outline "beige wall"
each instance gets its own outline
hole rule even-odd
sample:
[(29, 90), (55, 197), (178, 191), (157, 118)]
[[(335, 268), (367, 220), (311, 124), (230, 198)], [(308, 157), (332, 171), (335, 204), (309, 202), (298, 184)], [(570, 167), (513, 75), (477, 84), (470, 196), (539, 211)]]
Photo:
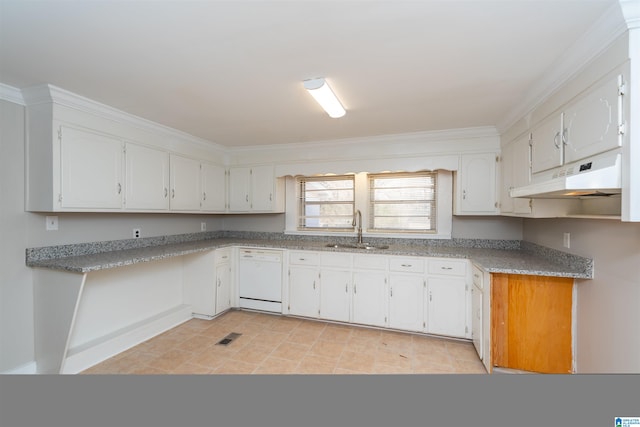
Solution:
[[(615, 220), (573, 219), (526, 219), (524, 223), (524, 240), (594, 259), (594, 280), (577, 280), (577, 332), (576, 365), (578, 373), (640, 373), (640, 320), (638, 316), (640, 305), (640, 223), (625, 223)], [(562, 248), (564, 232), (570, 233), (570, 249)]]

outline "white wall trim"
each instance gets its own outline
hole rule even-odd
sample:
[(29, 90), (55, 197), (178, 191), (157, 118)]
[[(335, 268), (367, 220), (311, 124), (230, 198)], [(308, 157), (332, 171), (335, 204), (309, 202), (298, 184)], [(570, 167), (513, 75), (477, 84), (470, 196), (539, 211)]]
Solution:
[(419, 142), (424, 143), (442, 142), (460, 139), (486, 138), (499, 137), (499, 133), (495, 126), (485, 126), (481, 127), (477, 127), (416, 132), (408, 133), (379, 135), (366, 137), (360, 137), (318, 141), (268, 145), (260, 145), (236, 147), (230, 147), (226, 150), (231, 154), (238, 154), (242, 152), (292, 150), (302, 149), (306, 150), (314, 148), (331, 148), (349, 145), (356, 145), (365, 143), (372, 144), (387, 142), (391, 140), (398, 144)]
[(21, 91), (18, 89), (8, 85), (0, 83), (0, 99), (25, 106), (25, 101)]
[(116, 332), (95, 342), (91, 342), (74, 349), (69, 349), (68, 355), (63, 364), (62, 374), (76, 374), (94, 365), (145, 341), (182, 323), (192, 318), (192, 310), (191, 305), (184, 304), (139, 323)]
[(497, 124), (498, 131), (503, 134), (518, 121), (531, 112), (584, 69), (589, 63), (601, 54), (619, 37), (628, 29), (621, 11), (624, 3), (632, 3), (638, 0), (628, 1), (620, 0), (620, 4), (614, 4), (575, 42), (550, 66), (548, 70), (527, 92), (522, 102), (511, 109), (509, 114)]
[(226, 147), (216, 143), (202, 139), (170, 127), (133, 115), (66, 90), (49, 84), (45, 84), (22, 89), (22, 94), (25, 105), (34, 105), (51, 102), (70, 108), (95, 115), (102, 118), (133, 126), (140, 129), (167, 135), (204, 147), (208, 150), (213, 150), (225, 151)]
[(37, 373), (37, 365), (35, 361), (33, 361), (28, 363), (14, 368), (6, 371), (0, 372), (1, 375), (29, 375)]

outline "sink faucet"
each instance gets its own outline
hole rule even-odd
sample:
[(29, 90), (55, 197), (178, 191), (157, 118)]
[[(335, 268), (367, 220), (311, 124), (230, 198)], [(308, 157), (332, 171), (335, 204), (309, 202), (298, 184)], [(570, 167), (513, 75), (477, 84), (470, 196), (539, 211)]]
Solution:
[[(357, 241), (358, 245), (363, 243), (362, 236), (362, 215), (360, 210), (356, 210), (353, 217), (352, 224), (355, 228), (356, 224), (358, 224), (357, 233)], [(357, 221), (356, 223), (356, 219), (357, 217)]]

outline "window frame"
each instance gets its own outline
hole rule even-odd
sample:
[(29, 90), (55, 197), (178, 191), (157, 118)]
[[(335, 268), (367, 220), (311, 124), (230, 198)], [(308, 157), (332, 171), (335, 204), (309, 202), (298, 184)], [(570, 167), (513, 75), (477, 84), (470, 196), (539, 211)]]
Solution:
[[(354, 228), (349, 221), (346, 227), (316, 227), (304, 225), (309, 216), (305, 215), (308, 206), (339, 205), (351, 204), (351, 212), (348, 218), (352, 218), (356, 210), (356, 180), (354, 174), (345, 174), (343, 175), (309, 176), (304, 176), (300, 175), (295, 177), (297, 206), (296, 213), (296, 227), (297, 231), (306, 232), (316, 232), (320, 231), (331, 232), (352, 232)], [(350, 201), (340, 200), (333, 202), (308, 202), (304, 196), (306, 191), (303, 187), (306, 183), (311, 182), (336, 181), (345, 181), (351, 181), (352, 187), (351, 189), (352, 197)], [(345, 188), (339, 190), (347, 190), (346, 186)], [(323, 217), (319, 214), (318, 218)], [(340, 219), (340, 216), (335, 217)]]
[[(368, 231), (374, 233), (393, 233), (414, 235), (417, 234), (438, 234), (438, 173), (433, 171), (419, 171), (417, 172), (375, 173), (367, 174), (367, 200), (368, 212), (367, 219)], [(388, 204), (403, 204), (405, 205), (430, 204), (430, 214), (423, 216), (429, 218), (430, 228), (407, 228), (375, 227), (376, 218), (383, 218), (383, 215), (375, 216), (376, 205), (383, 206)], [(396, 190), (408, 189), (411, 188), (431, 190), (432, 197), (421, 199), (416, 198), (396, 199), (386, 202), (382, 199), (374, 200), (375, 189), (383, 189), (384, 186), (373, 187), (374, 180), (381, 179), (397, 179), (399, 178), (427, 178), (432, 180), (432, 185), (425, 187), (415, 186), (395, 187)], [(398, 218), (402, 216), (396, 216), (393, 218)]]

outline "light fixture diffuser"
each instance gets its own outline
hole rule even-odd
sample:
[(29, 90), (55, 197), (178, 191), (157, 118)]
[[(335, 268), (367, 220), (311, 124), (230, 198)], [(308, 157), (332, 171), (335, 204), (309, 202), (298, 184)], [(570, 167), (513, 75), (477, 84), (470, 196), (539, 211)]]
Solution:
[(338, 118), (344, 116), (346, 112), (344, 108), (333, 92), (324, 78), (307, 79), (303, 81), (305, 87), (308, 91), (327, 113), (332, 118)]

